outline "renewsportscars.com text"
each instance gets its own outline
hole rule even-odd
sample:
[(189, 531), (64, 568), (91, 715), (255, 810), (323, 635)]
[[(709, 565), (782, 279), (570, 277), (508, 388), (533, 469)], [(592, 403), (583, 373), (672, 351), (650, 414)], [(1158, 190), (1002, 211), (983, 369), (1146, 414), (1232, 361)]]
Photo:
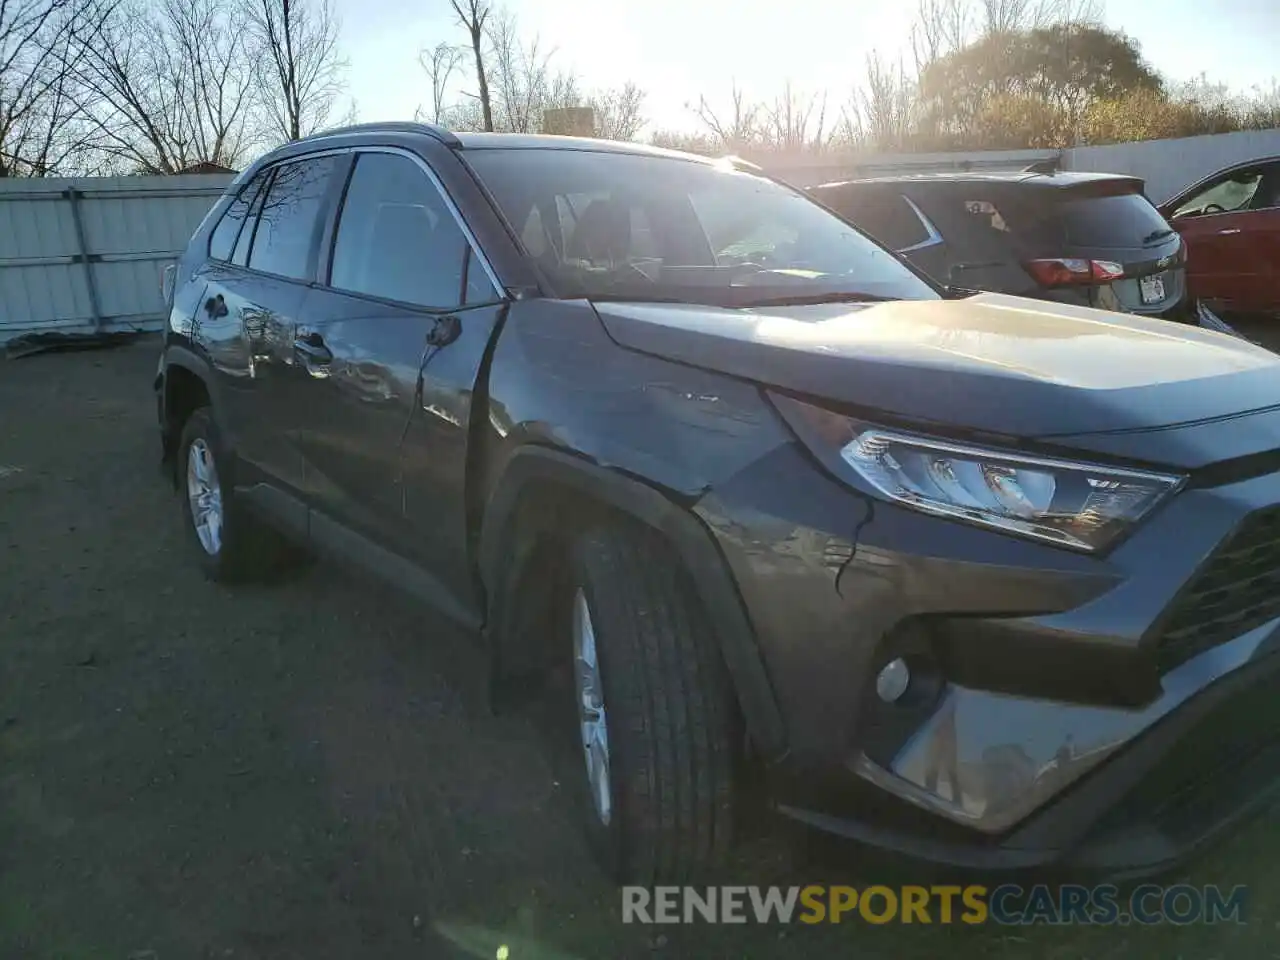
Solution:
[(625, 923), (668, 924), (710, 923), (809, 924), (836, 923), (903, 924), (1099, 925), (1225, 923), (1243, 923), (1247, 887), (1233, 887), (1144, 884), (1123, 892), (1115, 885), (1086, 886), (1065, 884), (1060, 886), (1007, 884), (991, 887), (978, 885), (828, 886), (757, 887), (753, 886), (622, 888), (622, 918)]

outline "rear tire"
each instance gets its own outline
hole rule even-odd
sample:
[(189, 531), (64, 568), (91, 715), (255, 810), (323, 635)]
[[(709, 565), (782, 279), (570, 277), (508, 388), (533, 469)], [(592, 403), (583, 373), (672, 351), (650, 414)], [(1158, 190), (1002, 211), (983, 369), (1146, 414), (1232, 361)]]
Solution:
[(192, 412), (183, 427), (174, 462), (175, 475), (187, 537), (206, 576), (217, 582), (230, 583), (265, 578), (288, 565), (289, 547), (278, 534), (253, 517), (236, 497), (233, 484), (233, 458), (227, 451), (208, 407), (201, 407)]
[(706, 618), (679, 566), (659, 541), (620, 527), (601, 527), (582, 536), (573, 547), (568, 598), (573, 660), (577, 771), (565, 774), (578, 788), (589, 841), (602, 865), (621, 884), (683, 883), (707, 873), (722, 861), (731, 844), (733, 822), (736, 714), (727, 677)]

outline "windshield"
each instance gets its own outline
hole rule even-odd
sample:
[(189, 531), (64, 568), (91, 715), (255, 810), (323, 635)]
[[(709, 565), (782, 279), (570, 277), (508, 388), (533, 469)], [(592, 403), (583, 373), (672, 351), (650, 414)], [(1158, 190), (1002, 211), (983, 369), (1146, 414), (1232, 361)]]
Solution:
[(726, 306), (849, 299), (936, 299), (935, 290), (889, 253), (802, 194), (767, 179), (720, 164), (708, 164), (667, 157), (567, 150), (489, 149), (466, 152), (466, 159), (487, 187), (529, 255), (539, 263), (560, 296), (712, 303)]

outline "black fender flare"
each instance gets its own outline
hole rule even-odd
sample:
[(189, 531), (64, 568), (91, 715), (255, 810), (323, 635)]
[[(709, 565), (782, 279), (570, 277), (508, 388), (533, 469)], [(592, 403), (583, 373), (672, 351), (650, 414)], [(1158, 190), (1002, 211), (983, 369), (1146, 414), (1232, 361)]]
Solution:
[[(655, 530), (672, 548), (688, 573), (711, 621), (753, 745), (766, 762), (782, 760), (788, 750), (784, 722), (746, 609), (727, 564), (706, 527), (693, 513), (672, 502), (658, 490), (631, 477), (573, 455), (546, 447), (530, 445), (515, 450), (488, 499), (481, 526), (478, 557), (489, 608), (486, 624), (501, 633), (503, 564), (517, 546), (513, 541), (521, 496), (534, 487), (548, 482), (605, 505)], [(503, 641), (491, 635), (495, 645)]]
[(167, 394), (167, 380), (169, 369), (177, 367), (188, 371), (203, 383), (210, 398), (212, 414), (220, 429), (225, 429), (225, 424), (221, 422), (222, 412), (222, 405), (219, 401), (219, 388), (209, 361), (187, 346), (180, 344), (169, 344), (164, 349), (162, 369), (157, 376), (155, 386), (158, 394), (159, 410), (162, 428), (168, 426), (168, 412), (164, 407)]

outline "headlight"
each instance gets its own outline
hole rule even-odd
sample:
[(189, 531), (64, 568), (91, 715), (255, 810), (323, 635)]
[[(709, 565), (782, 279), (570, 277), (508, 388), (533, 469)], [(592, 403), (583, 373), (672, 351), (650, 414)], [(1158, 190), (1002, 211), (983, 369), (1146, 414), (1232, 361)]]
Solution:
[(1115, 540), (1181, 485), (1182, 477), (1022, 454), (930, 439), (874, 426), (775, 394), (775, 406), (822, 459), (851, 471), (882, 496), (921, 511), (962, 520), (1079, 550), (1096, 551)]

